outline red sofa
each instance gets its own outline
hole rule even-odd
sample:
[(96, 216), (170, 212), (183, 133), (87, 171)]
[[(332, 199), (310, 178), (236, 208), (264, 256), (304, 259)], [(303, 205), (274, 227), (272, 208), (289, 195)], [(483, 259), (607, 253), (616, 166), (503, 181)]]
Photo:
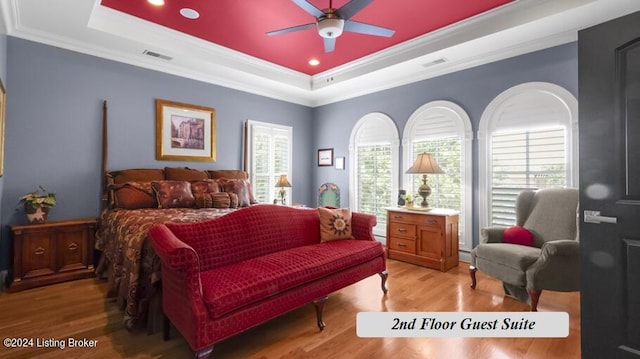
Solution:
[(353, 238), (321, 242), (319, 210), (272, 205), (254, 205), (206, 222), (192, 223), (171, 223), (156, 225), (151, 228), (149, 234), (153, 246), (162, 263), (162, 302), (165, 318), (164, 337), (168, 340), (170, 321), (184, 337), (194, 351), (197, 358), (206, 357), (212, 352), (215, 343), (308, 303), (314, 303), (316, 310), (318, 327), (323, 330), (322, 310), (328, 294), (375, 274), (381, 275), (383, 293), (387, 291), (385, 284), (387, 276), (384, 251), (380, 243), (373, 239), (372, 229), (376, 222), (375, 216), (352, 212), (351, 229)]

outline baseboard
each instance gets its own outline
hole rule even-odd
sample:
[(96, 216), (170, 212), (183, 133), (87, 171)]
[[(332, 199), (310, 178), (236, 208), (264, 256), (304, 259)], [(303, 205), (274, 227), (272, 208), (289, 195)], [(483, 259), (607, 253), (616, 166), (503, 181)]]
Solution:
[(470, 263), (470, 252), (463, 251), (459, 251), (459, 260), (465, 262)]

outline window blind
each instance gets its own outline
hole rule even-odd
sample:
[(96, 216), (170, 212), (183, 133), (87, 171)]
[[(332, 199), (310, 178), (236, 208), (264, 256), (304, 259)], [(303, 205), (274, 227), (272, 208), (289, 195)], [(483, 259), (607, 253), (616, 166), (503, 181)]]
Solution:
[(566, 136), (564, 127), (554, 127), (545, 129), (497, 131), (491, 135), (491, 189), (492, 193), (491, 208), (491, 225), (511, 226), (515, 224), (515, 200), (518, 194), (524, 189), (536, 189), (559, 186), (563, 187), (567, 185), (567, 175)]
[[(278, 125), (253, 121), (247, 121), (247, 137), (249, 142), (247, 159), (249, 163), (247, 167), (250, 174), (250, 179), (256, 200), (261, 203), (272, 203), (274, 198), (277, 198), (279, 190), (275, 185), (278, 179), (281, 174), (286, 174), (291, 183), (292, 181), (292, 127), (286, 126)], [(290, 193), (288, 193), (286, 198), (290, 198)]]

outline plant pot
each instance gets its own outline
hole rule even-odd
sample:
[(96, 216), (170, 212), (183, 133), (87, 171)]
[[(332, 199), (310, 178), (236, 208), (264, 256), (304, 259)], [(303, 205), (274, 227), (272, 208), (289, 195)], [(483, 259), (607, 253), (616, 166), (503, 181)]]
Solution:
[(25, 210), (27, 218), (29, 223), (33, 224), (38, 223), (43, 223), (47, 221), (48, 213), (51, 207), (46, 206), (32, 207), (28, 208), (25, 205)]

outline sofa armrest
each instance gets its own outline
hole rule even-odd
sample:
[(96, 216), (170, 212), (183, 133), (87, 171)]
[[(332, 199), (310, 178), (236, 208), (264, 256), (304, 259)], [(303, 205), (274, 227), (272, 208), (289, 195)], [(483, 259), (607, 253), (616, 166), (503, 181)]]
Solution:
[(486, 228), (482, 228), (480, 235), (479, 243), (502, 243), (502, 238), (505, 228), (499, 227), (490, 227)]
[(372, 215), (362, 213), (352, 212), (352, 235), (355, 239), (362, 240), (375, 240), (373, 233), (373, 228), (377, 223), (376, 217)]
[(172, 270), (179, 270), (189, 272), (199, 273), (199, 260), (197, 254), (193, 248), (180, 240), (164, 225), (153, 225), (149, 231), (149, 237), (156, 253), (159, 257), (163, 265), (167, 266)]
[(200, 270), (200, 263), (197, 253), (193, 248), (182, 241), (164, 224), (158, 224), (151, 227), (149, 231), (149, 237), (156, 253), (161, 260), (162, 272), (162, 292), (163, 312), (170, 319), (172, 324), (182, 333), (193, 348), (198, 348), (202, 345), (195, 339), (198, 333), (204, 333), (208, 317), (208, 313), (204, 302)]

